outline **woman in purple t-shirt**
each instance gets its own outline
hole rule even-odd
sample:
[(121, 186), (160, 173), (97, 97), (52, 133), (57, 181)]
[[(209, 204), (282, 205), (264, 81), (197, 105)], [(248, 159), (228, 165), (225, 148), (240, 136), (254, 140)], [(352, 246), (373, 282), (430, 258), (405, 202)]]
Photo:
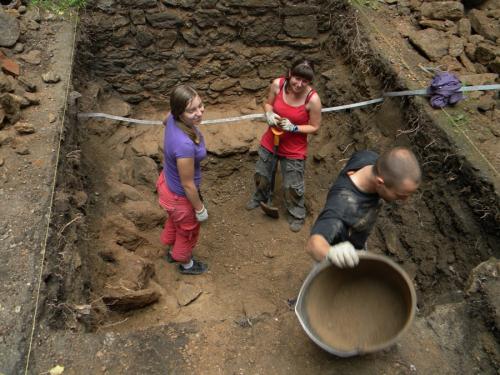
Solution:
[(193, 258), (192, 253), (199, 236), (200, 223), (208, 219), (208, 213), (200, 197), (201, 170), (200, 163), (206, 156), (206, 149), (203, 137), (197, 126), (201, 123), (204, 107), (201, 98), (194, 89), (186, 85), (180, 85), (173, 90), (170, 96), (170, 105), (171, 111), (165, 120), (164, 151), (164, 168), (157, 181), (157, 188), (160, 205), (167, 210), (168, 216), (160, 240), (171, 249), (167, 250), (166, 259), (169, 263), (179, 262), (179, 271), (184, 274), (202, 274), (208, 269), (206, 264)]

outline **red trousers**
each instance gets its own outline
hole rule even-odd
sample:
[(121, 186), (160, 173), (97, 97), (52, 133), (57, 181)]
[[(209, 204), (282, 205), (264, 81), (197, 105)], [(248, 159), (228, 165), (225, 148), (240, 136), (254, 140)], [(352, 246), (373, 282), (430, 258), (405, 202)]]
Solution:
[(173, 259), (180, 262), (185, 263), (189, 262), (192, 257), (192, 252), (198, 240), (199, 236), (200, 223), (197, 221), (194, 208), (186, 196), (180, 196), (170, 191), (165, 181), (163, 171), (159, 177), (156, 185), (159, 198), (159, 204), (168, 212), (168, 217), (165, 223), (164, 228), (160, 236), (160, 240), (163, 244), (172, 246), (171, 253)]

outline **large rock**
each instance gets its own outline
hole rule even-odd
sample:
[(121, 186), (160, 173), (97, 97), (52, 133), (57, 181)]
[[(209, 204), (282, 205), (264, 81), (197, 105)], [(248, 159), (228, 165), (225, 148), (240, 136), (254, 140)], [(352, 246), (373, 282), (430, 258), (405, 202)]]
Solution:
[(453, 303), (438, 305), (435, 306), (433, 312), (427, 316), (427, 323), (436, 334), (436, 338), (440, 346), (451, 351), (460, 351), (464, 345), (467, 319), (466, 318), (467, 310), (464, 302)]
[[(104, 221), (107, 225), (104, 229), (107, 233), (111, 232), (115, 234), (114, 240), (116, 244), (121, 246), (131, 251), (135, 251), (140, 245), (148, 244), (147, 239), (141, 236), (141, 233), (133, 223), (120, 215), (106, 217)], [(145, 272), (142, 271), (135, 274), (140, 275), (144, 274), (149, 275), (153, 274), (150, 265), (145, 265)], [(136, 279), (141, 282), (141, 288), (149, 280), (141, 277)], [(134, 279), (129, 277), (128, 277), (128, 279)]]
[(222, 2), (226, 5), (231, 6), (239, 6), (251, 8), (276, 8), (280, 6), (280, 4), (278, 0), (247, 0), (243, 1), (239, 0), (225, 0)]
[(200, 37), (201, 33), (197, 27), (190, 27), (186, 29), (181, 29), (180, 34), (181, 34), (183, 39), (189, 44), (194, 46), (198, 46), (200, 43)]
[(133, 24), (136, 25), (142, 25), (146, 23), (145, 15), (143, 10), (131, 10), (130, 12), (130, 16)]
[(252, 27), (248, 27), (243, 30), (242, 36), (245, 42), (253, 45), (265, 42), (275, 42), (276, 37), (281, 29), (281, 22), (277, 22), (277, 19), (274, 17), (261, 17), (256, 19), (252, 24)]
[(472, 86), (490, 84), (494, 84), (496, 79), (498, 78), (498, 74), (492, 73), (485, 73), (483, 74), (474, 74), (460, 75), (460, 79), (463, 84), (471, 85)]
[(129, 18), (124, 16), (118, 14), (111, 17), (107, 16), (109, 17), (104, 18), (105, 23), (102, 20), (99, 26), (106, 29), (110, 31), (114, 31), (119, 28), (126, 26), (130, 24), (130, 22)]
[(195, 7), (198, 2), (198, 0), (162, 0), (163, 3), (167, 5), (175, 6), (179, 6), (185, 8), (191, 8)]
[(147, 8), (158, 7), (158, 1), (156, 0), (124, 0), (120, 1), (125, 5), (128, 5), (129, 8), (135, 7), (138, 8)]
[(223, 22), (226, 17), (217, 9), (203, 9), (198, 11), (194, 14), (196, 25), (201, 28), (210, 27), (215, 27), (219, 26)]
[(53, 84), (58, 83), (61, 79), (58, 73), (57, 73), (53, 71), (49, 71), (41, 75), (43, 82)]
[(472, 28), (475, 32), (492, 41), (495, 41), (500, 38), (500, 21), (488, 17), (486, 12), (477, 9), (473, 9), (468, 13), (468, 17), (471, 23)]
[(446, 36), (446, 34), (434, 29), (431, 28), (427, 29), (414, 32), (409, 35), (409, 39), (411, 43), (427, 57), (432, 61), (438, 61), (444, 56), (448, 54), (449, 44), (449, 40)]
[(166, 13), (154, 13), (146, 15), (147, 20), (153, 27), (158, 28), (175, 28), (183, 23), (181, 19), (174, 14)]
[(450, 38), (449, 47), (449, 55), (456, 57), (460, 56), (464, 51), (464, 41), (460, 38), (456, 36), (452, 35)]
[(125, 217), (132, 221), (138, 228), (142, 230), (155, 228), (163, 223), (165, 219), (165, 215), (164, 211), (157, 206), (152, 204), (147, 201), (128, 201), (123, 204), (123, 209)]
[(13, 47), (19, 38), (20, 34), (19, 24), (17, 19), (10, 15), (5, 13), (0, 9), (0, 47)]
[(138, 201), (143, 199), (142, 194), (137, 190), (133, 187), (129, 185), (116, 182), (113, 180), (107, 182), (109, 186), (108, 190), (109, 198), (112, 202), (117, 203), (122, 203), (128, 200), (134, 201)]
[(227, 78), (225, 79), (220, 79), (215, 81), (210, 84), (210, 89), (217, 92), (226, 90), (227, 89), (234, 86), (238, 81), (235, 79)]
[(494, 322), (497, 330), (500, 329), (500, 261), (497, 259), (492, 257), (487, 261), (483, 262), (473, 269), (469, 277), (466, 291), (468, 295), (472, 296), (476, 303), (477, 302), (482, 301), (481, 305), (486, 305), (487, 308), (484, 309), (485, 314), (491, 315), (488, 318)]
[(312, 5), (300, 4), (302, 5), (292, 5), (286, 6), (280, 9), (280, 13), (286, 16), (310, 15), (318, 14), (320, 13), (320, 9), (318, 6)]
[(262, 79), (276, 78), (282, 75), (286, 72), (286, 68), (285, 68), (283, 63), (279, 62), (280, 63), (263, 64), (259, 65), (258, 69), (258, 73), (259, 77), (264, 78)]
[(137, 94), (142, 92), (143, 90), (142, 86), (138, 83), (134, 81), (130, 81), (126, 82), (117, 82), (113, 84), (113, 87), (119, 92), (123, 94)]
[(262, 80), (258, 78), (249, 78), (247, 79), (240, 79), (240, 86), (245, 89), (253, 91), (256, 91), (263, 88), (267, 87), (269, 84), (269, 82), (265, 80)]
[(442, 31), (454, 33), (458, 31), (457, 23), (456, 25), (453, 21), (447, 20), (437, 20), (423, 19), (419, 21), (419, 25), (423, 27), (424, 28), (433, 28), (437, 30)]
[(6, 75), (4, 75), (0, 70), (0, 93), (10, 92), (13, 91), (13, 87), (12, 82), (8, 79)]
[(99, 110), (102, 112), (122, 117), (126, 117), (130, 115), (131, 108), (129, 104), (119, 98), (115, 96), (107, 96), (109, 97), (102, 98), (99, 102)]
[(318, 33), (317, 26), (317, 20), (315, 15), (306, 15), (302, 16), (297, 16), (289, 17), (285, 18), (284, 25), (284, 30), (289, 37), (300, 38), (312, 38), (316, 37)]
[(20, 119), (21, 104), (16, 98), (16, 96), (11, 94), (4, 94), (0, 96), (0, 106), (3, 110), (5, 114), (5, 119), (12, 124), (16, 123)]
[(195, 301), (203, 292), (201, 288), (195, 285), (183, 282), (176, 291), (176, 295), (179, 306), (186, 306)]
[[(120, 257), (120, 266), (123, 270), (118, 277), (118, 283), (120, 284), (125, 283), (128, 289), (137, 290), (141, 290), (148, 286), (151, 279), (155, 274), (154, 266), (151, 261), (141, 257), (134, 256), (130, 256), (127, 254), (121, 254), (126, 256)], [(113, 284), (113, 277), (109, 282), (109, 284)]]
[(464, 47), (464, 51), (467, 56), (471, 61), (475, 61), (475, 53), (477, 46), (473, 43), (466, 43)]
[(457, 24), (458, 26), (458, 32), (459, 36), (464, 37), (469, 37), (471, 34), (471, 25), (470, 20), (466, 18), (463, 18), (459, 20)]
[(155, 37), (152, 33), (148, 32), (146, 27), (143, 27), (142, 31), (138, 26), (138, 28), (135, 36), (138, 46), (141, 48), (145, 48), (151, 45), (155, 41)]
[(474, 56), (476, 61), (483, 64), (486, 64), (493, 60), (498, 56), (500, 56), (500, 47), (493, 44), (487, 43), (480, 43), (476, 48)]
[(458, 58), (449, 55), (445, 55), (440, 61), (439, 59), (439, 65), (444, 71), (448, 71), (456, 73), (463, 71), (463, 67), (457, 59)]
[(35, 127), (31, 124), (24, 122), (17, 122), (14, 126), (15, 131), (20, 135), (26, 135), (35, 133), (36, 131)]
[(494, 61), (490, 62), (487, 66), (489, 70), (493, 72), (493, 73), (500, 74), (500, 56), (497, 56)]
[(30, 64), (34, 65), (38, 65), (41, 63), (42, 55), (41, 51), (39, 50), (33, 50), (25, 54), (19, 56), (19, 60), (20, 59)]
[[(143, 137), (138, 137), (133, 140), (130, 145), (133, 152), (138, 156), (146, 156), (150, 158), (159, 159), (160, 157), (160, 139), (151, 139), (150, 137), (142, 136)], [(150, 168), (154, 166), (148, 160), (148, 164), (150, 164)]]
[(471, 73), (476, 73), (476, 70), (474, 65), (470, 60), (465, 53), (462, 53), (459, 57), (460, 61), (467, 71)]
[(157, 301), (160, 297), (160, 292), (154, 288), (145, 289), (136, 291), (122, 290), (109, 290), (102, 298), (103, 301), (110, 309), (124, 312), (144, 307)]
[(427, 18), (434, 19), (442, 19), (457, 20), (461, 19), (464, 15), (464, 7), (462, 3), (457, 1), (439, 1), (437, 2), (424, 2), (420, 8), (422, 16)]
[(483, 282), (489, 279), (498, 280), (500, 276), (500, 261), (493, 257), (488, 260), (480, 264), (473, 269), (470, 274), (467, 283), (466, 292), (469, 294), (473, 293), (480, 292), (483, 286)]
[(230, 67), (226, 69), (225, 73), (229, 76), (235, 78), (239, 77), (244, 74), (246, 74), (250, 72), (254, 69), (252, 65), (247, 61), (244, 59), (236, 59), (232, 65)]
[(135, 185), (145, 185), (149, 187), (151, 191), (154, 191), (157, 178), (158, 178), (158, 170), (157, 166), (155, 162), (152, 158), (145, 156), (135, 157), (132, 160), (132, 165), (133, 177), (135, 181)]
[(20, 72), (20, 65), (14, 60), (5, 56), (0, 50), (0, 65), (1, 71), (2, 71), (12, 76), (17, 77), (19, 76)]

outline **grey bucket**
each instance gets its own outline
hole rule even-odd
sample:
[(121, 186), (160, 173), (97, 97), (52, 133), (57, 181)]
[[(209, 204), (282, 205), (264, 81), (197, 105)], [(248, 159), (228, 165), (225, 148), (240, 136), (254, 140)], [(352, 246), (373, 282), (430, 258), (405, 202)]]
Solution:
[[(361, 251), (359, 252), (360, 262), (357, 267), (350, 269), (341, 269), (333, 265), (327, 259), (317, 264), (311, 271), (303, 283), (295, 307), (295, 312), (305, 332), (316, 344), (329, 353), (342, 357), (348, 357), (375, 352), (389, 347), (395, 344), (412, 323), (416, 308), (416, 296), (413, 284), (404, 270), (386, 256)], [(319, 299), (320, 305), (324, 306), (324, 301), (332, 301), (337, 296), (342, 295), (342, 288), (346, 289), (347, 285), (366, 285), (370, 287), (371, 282), (379, 284), (391, 291), (397, 303), (393, 306), (375, 306), (373, 300), (370, 306), (370, 298), (359, 301), (354, 300), (357, 296), (353, 296), (353, 306), (368, 303), (366, 314), (372, 309), (378, 309), (383, 308), (389, 312), (387, 319), (393, 319), (394, 315), (398, 315), (392, 328), (384, 332), (385, 336), (374, 339), (375, 335), (367, 339), (371, 333), (375, 332), (380, 322), (376, 321), (375, 317), (365, 316), (361, 324), (364, 330), (363, 334), (353, 332), (349, 345), (343, 345), (332, 342), (332, 337), (328, 340), (320, 335), (317, 330), (320, 319), (308, 310), (308, 305)], [(335, 328), (336, 321), (335, 310), (325, 312), (331, 318), (328, 322), (333, 327), (331, 331), (334, 336), (335, 329), (341, 329), (342, 321), (338, 322), (339, 327)], [(321, 285), (317, 283), (331, 282), (331, 295), (322, 295)], [(354, 310), (352, 318), (354, 322), (359, 317)], [(395, 309), (391, 315), (391, 308)], [(351, 319), (350, 314), (347, 319)], [(348, 295), (344, 293), (344, 297)]]

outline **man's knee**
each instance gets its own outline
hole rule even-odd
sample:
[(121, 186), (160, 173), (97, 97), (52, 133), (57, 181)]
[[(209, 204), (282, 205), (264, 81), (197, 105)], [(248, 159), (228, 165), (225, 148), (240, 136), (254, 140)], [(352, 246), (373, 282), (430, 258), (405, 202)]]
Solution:
[(304, 196), (304, 184), (302, 183), (298, 183), (293, 185), (292, 185), (285, 188), (285, 196), (287, 200), (291, 202), (298, 203), (302, 201)]

